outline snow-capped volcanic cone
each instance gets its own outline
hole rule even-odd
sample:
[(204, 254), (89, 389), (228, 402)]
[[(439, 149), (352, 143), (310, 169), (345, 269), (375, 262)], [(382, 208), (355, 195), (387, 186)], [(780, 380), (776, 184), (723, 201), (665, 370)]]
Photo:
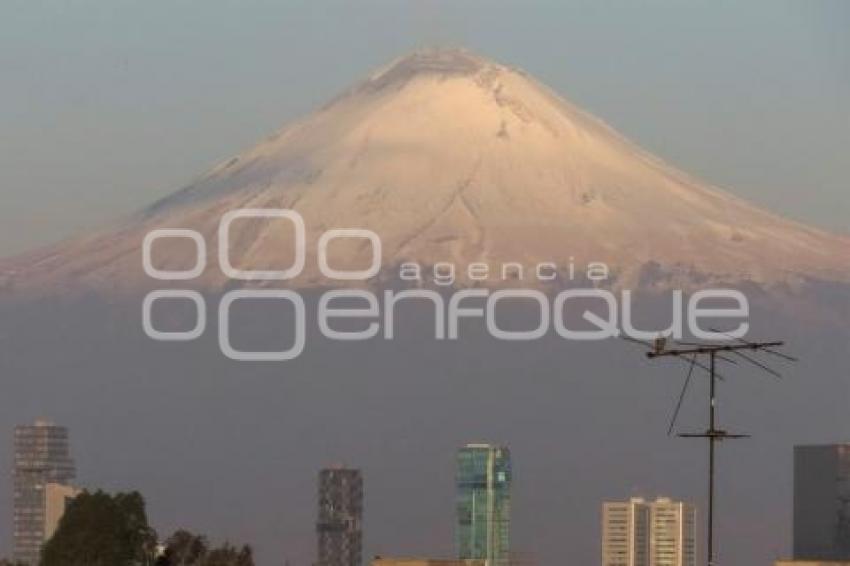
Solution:
[[(332, 228), (369, 228), (381, 237), (386, 278), (401, 262), (414, 261), (426, 266), (448, 261), (458, 265), (461, 285), (465, 266), (486, 261), (498, 275), (501, 263), (519, 263), (531, 269), (540, 262), (554, 263), (561, 269), (594, 261), (609, 264), (621, 284), (646, 282), (648, 272), (675, 283), (752, 282), (767, 287), (817, 280), (845, 282), (850, 280), (850, 239), (786, 220), (694, 179), (648, 153), (520, 71), (456, 49), (416, 52), (389, 65), (315, 112), (213, 169), (195, 182), (108, 231), (72, 240), (2, 263), (0, 281), (8, 288), (82, 288), (132, 290), (153, 284), (141, 271), (143, 237), (154, 228), (189, 228), (201, 232), (207, 243), (208, 262), (204, 275), (187, 285), (215, 290), (228, 282), (217, 265), (218, 225), (223, 214), (237, 208), (291, 208), (302, 214), (307, 228), (308, 258), (302, 275), (289, 285), (328, 284), (317, 269), (315, 246), (322, 232)], [(292, 262), (292, 229), (282, 221), (242, 220), (233, 224), (230, 236), (232, 263), (250, 269), (282, 269)], [(193, 264), (194, 245), (177, 241), (153, 247), (156, 267), (184, 270)], [(331, 248), (331, 262), (336, 268), (365, 266), (371, 249), (339, 243)]]

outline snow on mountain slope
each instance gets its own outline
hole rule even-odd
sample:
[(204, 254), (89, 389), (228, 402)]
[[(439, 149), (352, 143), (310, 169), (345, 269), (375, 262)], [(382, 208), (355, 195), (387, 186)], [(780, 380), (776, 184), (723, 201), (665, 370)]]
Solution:
[[(460, 50), (428, 50), (401, 58), (315, 112), (217, 167), (187, 187), (109, 230), (68, 241), (0, 264), (0, 286), (15, 288), (90, 288), (100, 290), (131, 290), (152, 285), (141, 269), (142, 240), (154, 228), (189, 228), (199, 231), (207, 242), (208, 266), (193, 286), (216, 289), (228, 283), (217, 261), (218, 224), (223, 213), (238, 208), (292, 208), (305, 218), (308, 248), (305, 270), (292, 284), (302, 286), (329, 283), (317, 270), (315, 245), (323, 231), (333, 228), (368, 228), (381, 236), (385, 277), (392, 277), (392, 266), (411, 260), (426, 266), (452, 261), (462, 270), (471, 263), (487, 262), (496, 274), (507, 261), (532, 268), (540, 262), (552, 262), (565, 272), (569, 266), (603, 261), (614, 271), (618, 285), (648, 284), (650, 275), (667, 285), (700, 285), (710, 281), (756, 283), (766, 287), (792, 285), (807, 280), (850, 282), (850, 237), (832, 235), (768, 213), (722, 190), (705, 185), (647, 153), (592, 116), (572, 105), (523, 73)], [(282, 268), (292, 262), (291, 228), (278, 222), (242, 220), (233, 224), (230, 242), (234, 264), (251, 269)], [(154, 248), (158, 268), (190, 268), (194, 249), (188, 240)], [(339, 244), (330, 248), (334, 267), (361, 267), (368, 263), (369, 247)]]

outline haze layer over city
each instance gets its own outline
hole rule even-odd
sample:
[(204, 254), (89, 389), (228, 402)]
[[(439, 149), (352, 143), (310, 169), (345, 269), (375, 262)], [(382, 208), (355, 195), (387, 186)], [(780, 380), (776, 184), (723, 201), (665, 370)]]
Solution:
[[(0, 554), (33, 557), (58, 524), (35, 521), (15, 541), (13, 523), (87, 490), (141, 493), (160, 542), (182, 528), (252, 547), (257, 565), (333, 565), (335, 557), (419, 558), (538, 564), (597, 564), (617, 548), (621, 516), (658, 545), (679, 544), (683, 564), (705, 564), (709, 442), (676, 433), (726, 438), (716, 446), (714, 539), (717, 564), (760, 564), (820, 553), (804, 525), (845, 512), (828, 507), (843, 494), (794, 482), (841, 466), (848, 434), (850, 310), (850, 71), (849, 8), (844, 2), (718, 4), (551, 2), (217, 2), (122, 6), (88, 0), (9, 5), (0, 19), (0, 123), (0, 422), (0, 468), (9, 471), (0, 509)], [(637, 338), (577, 339), (563, 326), (600, 327), (567, 300), (577, 290), (611, 296), (616, 327), (632, 324), (648, 332)], [(710, 321), (722, 329), (711, 340), (693, 331), (694, 295), (720, 289), (748, 308)], [(22, 467), (49, 422), (63, 450), (40, 477)], [(353, 310), (331, 324), (321, 315), (337, 291)], [(707, 430), (711, 368), (717, 362), (716, 420)], [(705, 351), (722, 343), (744, 348), (754, 342), (769, 344), (742, 354)], [(298, 229), (303, 223), (304, 249), (298, 276), (268, 271), (299, 264)], [(659, 516), (678, 526), (678, 539), (650, 525)], [(743, 339), (727, 336), (743, 320)]]

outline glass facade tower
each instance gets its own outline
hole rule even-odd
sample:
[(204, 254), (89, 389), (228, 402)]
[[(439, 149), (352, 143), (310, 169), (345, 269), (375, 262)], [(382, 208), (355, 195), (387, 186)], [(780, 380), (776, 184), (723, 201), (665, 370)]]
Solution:
[(75, 477), (75, 468), (69, 452), (68, 430), (64, 427), (57, 426), (45, 421), (36, 421), (34, 425), (18, 426), (15, 430), (14, 446), (15, 450), (14, 473), (14, 560), (30, 566), (39, 564), (41, 548), (46, 539), (47, 509), (47, 484), (65, 485)]
[(795, 560), (850, 561), (850, 444), (794, 446), (793, 547)]
[(457, 518), (456, 535), (459, 559), (480, 559), (486, 561), (487, 566), (508, 566), (510, 550), (509, 538), (510, 524), (510, 488), (512, 476), (510, 454), (508, 448), (486, 444), (471, 444), (459, 449), (457, 457)]

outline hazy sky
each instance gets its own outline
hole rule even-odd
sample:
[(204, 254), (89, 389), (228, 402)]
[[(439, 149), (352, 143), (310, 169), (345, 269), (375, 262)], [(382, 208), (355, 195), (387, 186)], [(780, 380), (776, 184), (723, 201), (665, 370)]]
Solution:
[(623, 2), (615, 11), (608, 2), (400, 1), (234, 1), (215, 0), (171, 2), (3, 0), (0, 25), (0, 256), (39, 245), (130, 212), (176, 189), (217, 162), (250, 145), (289, 120), (311, 110), (381, 64), (416, 47), (438, 44), (460, 45), (525, 70), (667, 160), (696, 175), (788, 216), (838, 231), (850, 232), (850, 2)]
[[(463, 47), (525, 70), (669, 162), (777, 212), (833, 230), (850, 232), (850, 0), (810, 1), (602, 2), (335, 0), (0, 0), (0, 257), (115, 219), (179, 188), (214, 164), (257, 142), (284, 123), (319, 106), (379, 66), (418, 47), (440, 44)], [(701, 498), (704, 477), (698, 450), (664, 436), (683, 368), (653, 369), (632, 346), (603, 344), (566, 348), (558, 339), (506, 348), (476, 335), (462, 343), (422, 341), (415, 335), (358, 348), (312, 342), (306, 357), (289, 366), (228, 364), (217, 354), (215, 332), (195, 344), (170, 349), (140, 336), (137, 302), (120, 307), (95, 301), (58, 310), (48, 304), (0, 315), (0, 471), (12, 469), (8, 430), (40, 413), (70, 426), (81, 484), (112, 490), (138, 488), (147, 496), (153, 521), (163, 535), (183, 525), (222, 539), (255, 543), (263, 565), (310, 564), (314, 554), (315, 470), (336, 460), (364, 466), (368, 484), (366, 552), (451, 554), (453, 449), (469, 439), (495, 439), (511, 445), (515, 460), (514, 548), (537, 551), (543, 564), (559, 564), (565, 549), (582, 565), (596, 561), (599, 501), (635, 494)], [(719, 489), (724, 498), (719, 532), (729, 564), (763, 564), (789, 552), (792, 444), (848, 438), (847, 334), (815, 331), (778, 311), (753, 314), (755, 336), (787, 338), (802, 361), (783, 384), (743, 378), (723, 400), (723, 424), (755, 435), (755, 441), (723, 447)], [(0, 488), (0, 556), (10, 551), (11, 488)], [(705, 406), (695, 393), (687, 398), (681, 426), (698, 431)], [(249, 329), (269, 336), (265, 318)]]

